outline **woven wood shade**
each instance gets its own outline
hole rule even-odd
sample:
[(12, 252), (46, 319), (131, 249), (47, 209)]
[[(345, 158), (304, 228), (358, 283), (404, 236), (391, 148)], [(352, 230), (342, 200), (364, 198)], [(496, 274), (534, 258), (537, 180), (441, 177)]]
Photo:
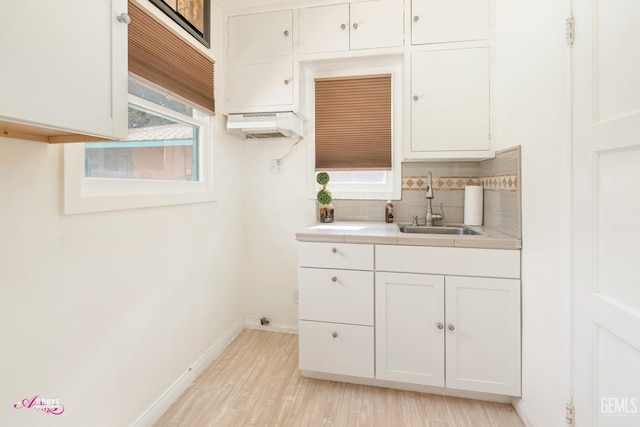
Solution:
[(391, 131), (391, 75), (365, 76), (315, 79), (315, 101), (316, 139), (315, 146), (316, 170), (390, 170), (392, 166)]
[(128, 5), (131, 22), (128, 27), (128, 62), (129, 71), (199, 106), (210, 113), (215, 113), (214, 84), (214, 61), (205, 55), (181, 37), (134, 2), (129, 1)]

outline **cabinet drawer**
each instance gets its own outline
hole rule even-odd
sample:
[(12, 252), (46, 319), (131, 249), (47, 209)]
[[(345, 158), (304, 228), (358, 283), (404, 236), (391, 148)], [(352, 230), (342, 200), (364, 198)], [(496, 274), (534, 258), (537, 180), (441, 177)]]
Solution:
[(299, 362), (301, 370), (305, 370), (354, 376), (365, 378), (374, 378), (374, 332), (373, 327), (308, 321), (301, 321), (299, 323)]
[(512, 250), (453, 248), (402, 246), (378, 245), (376, 249), (376, 271), (420, 273), (462, 276), (472, 276), (506, 278), (520, 278), (520, 251)]
[(329, 243), (299, 242), (299, 267), (313, 267), (357, 270), (373, 270), (373, 245)]
[(300, 268), (298, 285), (299, 293), (299, 318), (305, 320), (324, 321), (373, 326), (373, 298), (374, 294), (373, 285), (373, 272), (328, 269), (306, 268)]

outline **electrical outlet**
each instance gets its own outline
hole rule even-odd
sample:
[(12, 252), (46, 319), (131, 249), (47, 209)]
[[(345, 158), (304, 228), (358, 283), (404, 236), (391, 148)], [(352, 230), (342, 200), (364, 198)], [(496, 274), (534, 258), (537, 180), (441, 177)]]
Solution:
[(271, 174), (280, 174), (284, 172), (284, 165), (282, 161), (280, 160), (273, 159), (269, 161), (269, 170)]

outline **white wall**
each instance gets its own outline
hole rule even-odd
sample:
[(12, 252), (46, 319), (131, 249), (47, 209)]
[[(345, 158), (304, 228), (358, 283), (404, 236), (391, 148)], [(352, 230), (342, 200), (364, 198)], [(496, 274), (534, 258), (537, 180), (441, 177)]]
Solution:
[(499, 109), (498, 130), (500, 147), (522, 144), (522, 188), (523, 248), (522, 253), (523, 353), (522, 404), (535, 425), (547, 427), (565, 425), (565, 403), (570, 402), (570, 264), (570, 166), (569, 59), (570, 49), (564, 41), (564, 21), (569, 15), (569, 0), (544, 0), (517, 2), (501, 0), (498, 7), (497, 72)]
[[(127, 426), (133, 422), (221, 338), (240, 321), (240, 265), (242, 242), (238, 189), (243, 173), (237, 166), (241, 147), (227, 142), (221, 113), (216, 120), (215, 165), (219, 200), (210, 203), (76, 215), (63, 215), (63, 159), (61, 146), (0, 138), (0, 423), (4, 426)], [(13, 409), (12, 404), (35, 395), (60, 398), (66, 408), (65, 413), (58, 417), (30, 409)], [(221, 39), (221, 13), (214, 11), (214, 52)], [(224, 97), (219, 84), (217, 97)]]

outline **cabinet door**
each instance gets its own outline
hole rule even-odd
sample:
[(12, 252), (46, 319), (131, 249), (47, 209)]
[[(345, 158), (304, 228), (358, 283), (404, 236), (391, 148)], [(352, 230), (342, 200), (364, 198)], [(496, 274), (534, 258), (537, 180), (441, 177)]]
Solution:
[(2, 4), (3, 23), (0, 27), (0, 50), (3, 64), (0, 68), (0, 121), (15, 122), (57, 130), (115, 138), (127, 137), (127, 25), (117, 21), (117, 16), (127, 11), (127, 0), (116, 0), (95, 2), (82, 0), (70, 0), (62, 2), (42, 2), (9, 1)]
[(293, 99), (293, 70), (292, 61), (257, 64), (237, 64), (229, 66), (229, 99), (228, 106), (229, 112), (248, 112), (252, 109), (262, 111), (284, 111), (292, 109)]
[(310, 53), (343, 51), (349, 50), (349, 4), (337, 4), (339, 5), (305, 8), (299, 9), (299, 52), (305, 54)]
[(229, 57), (233, 59), (246, 59), (292, 55), (292, 10), (247, 15), (233, 16), (229, 17), (228, 25), (229, 37)]
[(489, 86), (490, 80), (488, 47), (467, 49), (418, 52), (412, 53), (412, 97), (411, 126), (412, 132), (411, 147), (413, 152), (448, 151), (477, 151), (490, 149), (489, 125), (490, 121), (490, 103)]
[(502, 279), (455, 277), (446, 276), (446, 386), (452, 388), (509, 395), (520, 396), (520, 280)]
[(444, 386), (444, 367), (445, 341), (444, 324), (445, 320), (444, 305), (444, 276), (438, 276), (395, 273), (376, 273), (375, 297), (376, 311), (376, 377), (381, 379), (436, 386)]
[(299, 365), (301, 370), (347, 375), (364, 378), (374, 378), (374, 328), (369, 326), (360, 326), (337, 323), (306, 321), (300, 320), (299, 325)]
[(412, 10), (412, 44), (423, 44), (482, 40), (489, 40), (490, 10), (490, 0), (412, 0), (411, 4)]
[(350, 16), (351, 16), (350, 37), (350, 49), (378, 48), (402, 46), (404, 43), (404, 15), (403, 2), (396, 0), (375, 0), (355, 3), (351, 3)]

